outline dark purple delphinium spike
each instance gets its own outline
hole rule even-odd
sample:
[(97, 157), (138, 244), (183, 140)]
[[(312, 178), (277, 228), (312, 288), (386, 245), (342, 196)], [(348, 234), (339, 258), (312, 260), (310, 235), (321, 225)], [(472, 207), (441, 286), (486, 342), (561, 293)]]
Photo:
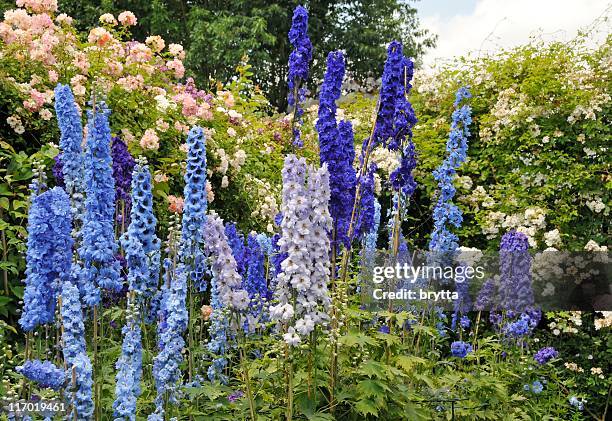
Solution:
[(401, 42), (394, 41), (388, 46), (387, 57), (384, 67), (382, 79), (382, 84), (380, 92), (379, 107), (373, 141), (372, 148), (376, 145), (382, 143), (386, 147), (394, 136), (394, 119), (398, 94), (399, 92), (403, 92), (402, 66), (404, 59)]
[(558, 352), (555, 348), (551, 347), (544, 347), (539, 350), (534, 356), (535, 361), (539, 363), (541, 365), (545, 364), (552, 359), (557, 357), (559, 353)]
[(290, 43), (294, 48), (289, 57), (288, 70), (288, 103), (290, 107), (294, 107), (294, 115), (293, 142), (295, 146), (300, 147), (302, 146), (301, 134), (300, 129), (303, 112), (301, 105), (305, 98), (306, 92), (306, 88), (302, 86), (308, 79), (309, 69), (309, 64), (312, 59), (312, 45), (307, 33), (308, 29), (308, 12), (303, 6), (297, 6), (294, 11), (291, 28), (288, 35)]
[(247, 250), (245, 246), (245, 242), (243, 234), (238, 231), (236, 224), (232, 222), (225, 223), (225, 233), (227, 237), (229, 246), (236, 261), (237, 269), (238, 272), (243, 278), (246, 272), (247, 256)]
[(406, 138), (411, 142), (412, 140), (412, 130), (417, 122), (416, 114), (412, 106), (407, 97), (412, 87), (410, 83), (413, 75), (413, 63), (411, 59), (402, 56), (402, 61), (399, 73), (399, 85), (396, 92), (395, 107), (393, 117), (392, 137), (389, 141), (388, 148), (392, 150), (398, 150), (404, 146)]
[(320, 94), (318, 118), (316, 125), (320, 148), (320, 165), (327, 164), (330, 175), (330, 184), (331, 196), (329, 209), (334, 222), (335, 240), (337, 244), (344, 244), (348, 246), (347, 232), (349, 227), (355, 195), (356, 174), (353, 166), (354, 156), (354, 137), (351, 123), (347, 121), (336, 122), (336, 103), (341, 93), (341, 87), (345, 69), (344, 64), (344, 57), (340, 51), (329, 53), (327, 60), (327, 67)]
[(416, 166), (416, 154), (414, 142), (410, 141), (409, 142), (404, 149), (400, 161), (400, 166), (390, 174), (391, 185), (395, 191), (399, 191), (407, 197), (411, 197), (417, 186), (412, 173)]
[(59, 154), (54, 157), (54, 164), (52, 168), (52, 172), (54, 177), (56, 181), (56, 185), (63, 188), (65, 187), (63, 172), (63, 167), (61, 159), (62, 155), (62, 153), (57, 153)]
[(474, 306), (475, 310), (481, 311), (492, 310), (492, 305), (494, 302), (494, 296), (496, 289), (495, 283), (492, 279), (488, 279), (488, 280), (484, 282), (479, 292)]
[(503, 309), (519, 312), (523, 312), (533, 307), (534, 299), (531, 283), (531, 277), (530, 273), (531, 259), (530, 255), (528, 251), (529, 245), (527, 237), (524, 233), (518, 232), (513, 230), (505, 234), (502, 238), (500, 246), (500, 282), (501, 286), (500, 290)]
[(354, 232), (357, 238), (369, 232), (374, 224), (375, 204), (375, 199), (374, 190), (375, 186), (374, 179), (374, 175), (377, 169), (377, 165), (375, 163), (371, 163), (366, 173), (358, 181), (361, 185), (360, 203), (359, 204), (358, 215)]
[[(111, 145), (111, 154), (113, 162), (113, 177), (115, 180), (115, 200), (117, 204), (122, 200), (125, 204), (125, 208), (123, 214), (126, 220), (124, 221), (127, 225), (129, 218), (131, 202), (130, 192), (131, 192), (132, 173), (135, 165), (135, 161), (129, 152), (125, 143), (118, 137), (113, 137)], [(120, 206), (117, 215), (118, 221), (122, 216), (122, 210)]]

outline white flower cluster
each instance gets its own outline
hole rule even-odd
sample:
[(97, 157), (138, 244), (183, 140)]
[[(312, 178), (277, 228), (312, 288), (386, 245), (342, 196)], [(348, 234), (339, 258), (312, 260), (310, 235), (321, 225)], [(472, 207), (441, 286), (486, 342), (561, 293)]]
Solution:
[(232, 156), (228, 155), (224, 148), (218, 148), (215, 150), (215, 154), (220, 163), (217, 166), (214, 171), (222, 175), (221, 187), (224, 188), (229, 185), (229, 179), (227, 174), (230, 167), (234, 170), (235, 174), (236, 173), (240, 172), (241, 168), (246, 162), (247, 155), (245, 151), (239, 148)]
[(514, 88), (511, 87), (504, 90), (499, 93), (497, 101), (491, 109), (491, 113), (496, 119), (493, 128), (493, 132), (498, 132), (503, 128), (507, 127), (514, 128), (518, 126), (520, 119), (528, 110), (527, 106), (528, 98), (524, 93), (517, 93)]
[(18, 134), (23, 134), (25, 131), (22, 121), (19, 116), (15, 115), (10, 115), (6, 120), (10, 127)]
[[(581, 312), (577, 311), (571, 311), (569, 312), (563, 312), (557, 313), (552, 316), (553, 321), (551, 321), (548, 325), (554, 335), (557, 336), (561, 333), (578, 333), (578, 328), (582, 326)], [(579, 371), (583, 369), (573, 370), (574, 371)], [(565, 366), (569, 368), (567, 362)]]
[(594, 326), (596, 330), (599, 330), (608, 327), (612, 327), (612, 311), (604, 311), (602, 312), (603, 318), (596, 318), (594, 321)]
[(264, 181), (249, 174), (246, 177), (249, 182), (249, 184), (255, 187), (255, 193), (257, 197), (257, 208), (250, 213), (253, 218), (259, 218), (268, 223), (267, 232), (274, 233), (274, 228), (273, 224), (275, 216), (279, 213), (279, 207), (272, 186), (268, 181)]
[(547, 246), (550, 247), (555, 247), (561, 244), (561, 240), (560, 233), (558, 229), (555, 229), (544, 233), (544, 240)]
[(586, 106), (581, 105), (577, 105), (570, 116), (568, 116), (567, 121), (571, 124), (573, 124), (581, 118), (584, 117), (585, 119), (596, 120), (596, 114), (602, 112), (602, 105), (603, 105), (611, 101), (611, 97), (608, 93), (602, 93), (593, 97)]
[(600, 213), (605, 210), (606, 210), (606, 206), (604, 202), (603, 202), (601, 198), (595, 198), (595, 200), (587, 201), (586, 204), (589, 209), (595, 213)]
[(495, 204), (494, 200), (487, 192), (484, 187), (479, 185), (473, 190), (470, 195), (463, 199), (469, 203), (477, 210), (481, 207), (486, 208), (492, 208)]
[[(388, 177), (399, 166), (399, 162), (397, 152), (382, 147), (380, 148), (376, 148), (371, 152), (370, 156), (371, 162), (377, 163), (378, 168)], [(356, 159), (361, 155), (360, 153), (356, 153)]]
[(585, 246), (584, 249), (585, 251), (596, 252), (607, 252), (609, 247), (605, 246), (601, 246), (593, 240), (589, 240)]
[(331, 303), (327, 287), (330, 275), (330, 262), (329, 257), (330, 249), (329, 232), (333, 226), (328, 207), (330, 195), (328, 170), (326, 165), (319, 169), (311, 167), (307, 168), (304, 158), (299, 159), (294, 155), (289, 155), (285, 160), (283, 176), (281, 238), (278, 243), (281, 253), (288, 255), (281, 264), (282, 272), (278, 275), (275, 296), (277, 303), (269, 308), (272, 319), (287, 325), (297, 316), (294, 326), (289, 326), (283, 337), (286, 343), (294, 347), (301, 343), (301, 336), (305, 336), (314, 330), (316, 324), (324, 324), (328, 321), (327, 311)]
[(537, 247), (537, 242), (535, 238), (538, 232), (546, 227), (546, 211), (538, 206), (528, 208), (522, 213), (516, 213), (511, 215), (507, 215), (502, 212), (491, 212), (487, 214), (482, 224), (482, 232), (490, 239), (495, 238), (500, 232), (500, 227), (503, 228), (503, 232), (514, 229), (525, 234), (528, 238), (529, 243), (531, 247)]

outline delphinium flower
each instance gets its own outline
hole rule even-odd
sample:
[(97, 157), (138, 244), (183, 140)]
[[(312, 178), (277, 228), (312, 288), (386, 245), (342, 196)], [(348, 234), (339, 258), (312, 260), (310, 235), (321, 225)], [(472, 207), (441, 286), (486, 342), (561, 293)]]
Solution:
[[(301, 321), (309, 318), (316, 324), (325, 324), (328, 318), (328, 311), (331, 301), (327, 287), (330, 277), (331, 268), (329, 263), (330, 243), (328, 234), (331, 230), (333, 222), (329, 211), (330, 193), (330, 175), (327, 167), (324, 163), (320, 168), (310, 167), (307, 185), (307, 190), (311, 207), (310, 214), (312, 229), (308, 234), (308, 242), (311, 271), (310, 272), (310, 288), (303, 293), (298, 290), (297, 300), (298, 306), (298, 314), (305, 313), (296, 323), (296, 330), (302, 335), (307, 335), (312, 330), (307, 326), (301, 330)], [(301, 285), (297, 281), (294, 286)]]
[(136, 417), (136, 407), (137, 399), (141, 392), (140, 383), (142, 375), (142, 352), (141, 331), (139, 321), (139, 315), (133, 295), (129, 298), (126, 319), (126, 323), (122, 330), (123, 337), (122, 352), (116, 364), (117, 373), (116, 375), (115, 400), (113, 404), (114, 416), (116, 420), (126, 420), (135, 421)]
[(540, 394), (543, 390), (544, 388), (543, 384), (539, 380), (535, 380), (532, 384), (531, 387), (531, 391), (536, 394)]
[(118, 212), (116, 217), (119, 224), (125, 226), (129, 222), (128, 217), (130, 214), (130, 207), (131, 203), (130, 190), (132, 182), (132, 174), (135, 164), (135, 160), (129, 152), (125, 143), (118, 137), (112, 137), (111, 151), (113, 174), (115, 182), (115, 192), (116, 190), (115, 200)]
[(65, 191), (58, 186), (52, 189), (33, 197), (28, 216), (28, 235), (26, 257), (26, 274), (24, 296), (24, 307), (19, 322), (23, 330), (27, 332), (31, 331), (41, 324), (54, 322), (57, 296), (61, 283), (69, 281), (70, 277), (73, 241), (71, 234), (71, 212), (69, 198)]
[(301, 105), (305, 99), (306, 89), (303, 85), (305, 84), (308, 78), (309, 70), (309, 64), (312, 59), (312, 45), (307, 33), (308, 29), (308, 11), (303, 7), (299, 5), (294, 9), (291, 27), (288, 36), (293, 49), (290, 54), (288, 66), (288, 105), (293, 108), (294, 117), (293, 126), (293, 144), (298, 147), (302, 147), (301, 133), (300, 128), (302, 121), (303, 109)]
[(403, 150), (402, 154), (399, 159), (400, 165), (390, 175), (390, 182), (393, 190), (400, 193), (405, 197), (410, 198), (416, 189), (417, 185), (414, 179), (413, 172), (417, 164), (415, 146), (411, 139)]
[(273, 261), (273, 257), (275, 250), (273, 238), (265, 234), (259, 233), (257, 235), (257, 241), (261, 249), (264, 254), (264, 268), (265, 272), (264, 277), (268, 283), (266, 300), (270, 300), (272, 297), (273, 285), (272, 281), (276, 274), (275, 265)]
[(236, 261), (238, 273), (243, 277), (246, 271), (247, 257), (247, 248), (245, 247), (245, 243), (243, 234), (239, 232), (237, 228), (236, 223), (232, 222), (227, 222), (225, 225), (225, 233), (227, 237), (232, 253)]
[(60, 187), (65, 188), (63, 172), (63, 167), (61, 159), (62, 154), (61, 152), (59, 153), (54, 158), (54, 164), (52, 168), (52, 173), (55, 179), (56, 183), (56, 185)]
[(467, 156), (467, 142), (470, 134), (469, 129), (471, 122), (471, 108), (467, 105), (460, 105), (463, 100), (471, 97), (469, 90), (462, 86), (456, 93), (454, 105), (455, 109), (452, 115), (451, 131), (446, 146), (447, 156), (439, 167), (433, 173), (435, 179), (438, 183), (439, 196), (433, 212), (434, 227), (429, 244), (429, 250), (435, 254), (434, 259), (445, 259), (458, 248), (458, 239), (457, 235), (449, 231), (449, 225), (459, 228), (462, 222), (462, 212), (452, 201), (456, 191), (453, 182), (457, 170), (465, 160)]
[(61, 160), (62, 164), (61, 173), (66, 191), (72, 200), (82, 201), (84, 189), (84, 159), (82, 149), (83, 130), (81, 120), (73, 94), (69, 86), (67, 85), (58, 84), (55, 89), (55, 107), (58, 124), (61, 134), (59, 144), (61, 151)]
[(355, 157), (353, 132), (351, 123), (343, 120), (338, 123), (336, 119), (336, 102), (340, 97), (345, 68), (344, 57), (340, 51), (330, 52), (327, 58), (327, 67), (320, 93), (318, 116), (316, 127), (318, 134), (320, 150), (320, 162), (322, 166), (326, 162), (330, 175), (330, 187), (331, 191), (330, 210), (334, 223), (333, 229), (336, 244), (348, 244), (347, 234), (352, 214), (352, 210), (355, 198), (356, 175), (353, 163)]
[(330, 273), (329, 259), (330, 245), (328, 233), (331, 229), (332, 221), (328, 208), (329, 198), (329, 174), (325, 165), (318, 169), (310, 168), (308, 179), (305, 159), (290, 155), (286, 157), (282, 174), (283, 176), (281, 238), (278, 242), (281, 252), (287, 254), (281, 265), (282, 272), (278, 274), (275, 294), (276, 304), (270, 307), (271, 318), (282, 324), (287, 325), (296, 317), (295, 326), (289, 326), (283, 336), (288, 345), (297, 346), (301, 341), (300, 335), (305, 336), (312, 332), (317, 324), (325, 324), (328, 318), (327, 313), (331, 302), (327, 289)]
[(61, 315), (63, 331), (62, 337), (63, 343), (63, 356), (68, 369), (69, 376), (75, 380), (69, 383), (70, 389), (66, 391), (66, 396), (70, 400), (77, 414), (75, 418), (73, 414), (68, 418), (86, 421), (92, 418), (94, 406), (92, 395), (92, 368), (91, 363), (86, 353), (85, 332), (79, 289), (69, 281), (62, 284), (62, 298)]
[(22, 365), (15, 367), (15, 371), (21, 374), (27, 378), (37, 383), (40, 387), (49, 388), (56, 391), (65, 386), (68, 379), (66, 371), (57, 367), (51, 361), (29, 360)]
[(263, 315), (263, 311), (268, 297), (268, 290), (265, 275), (265, 254), (258, 240), (257, 234), (251, 233), (247, 239), (247, 267), (245, 275), (243, 277), (243, 287), (247, 292), (249, 296), (250, 302), (249, 310), (247, 316), (248, 330), (252, 331), (262, 319)]
[(472, 352), (472, 346), (468, 343), (461, 341), (454, 341), (451, 345), (451, 353), (454, 357), (465, 358), (468, 354)]
[(217, 283), (216, 287), (221, 305), (233, 311), (241, 312), (247, 308), (249, 303), (249, 297), (247, 292), (242, 287), (242, 280), (237, 271), (236, 261), (229, 246), (222, 220), (218, 215), (211, 213), (208, 217), (202, 231), (202, 235), (204, 242), (204, 252), (211, 261), (211, 269)]
[(206, 219), (207, 199), (206, 182), (206, 155), (204, 131), (199, 127), (195, 126), (190, 131), (187, 139), (188, 151), (186, 163), (183, 215), (182, 222), (182, 241), (180, 251), (180, 260), (186, 264), (189, 271), (189, 280), (200, 290), (205, 290), (205, 285), (203, 277), (204, 273), (202, 267), (204, 259), (202, 253), (202, 228)]
[(580, 399), (575, 396), (573, 396), (569, 398), (569, 401), (570, 405), (576, 408), (580, 411), (583, 411), (584, 409), (584, 403), (588, 402), (587, 401), (583, 399)]
[(508, 231), (502, 238), (500, 245), (500, 284), (501, 302), (503, 309), (521, 312), (533, 308), (534, 300), (531, 282), (531, 257), (528, 250), (529, 246), (528, 240), (526, 235), (520, 232), (514, 231)]
[(378, 166), (374, 163), (370, 163), (368, 169), (357, 181), (361, 185), (360, 190), (360, 194), (358, 212), (357, 218), (355, 222), (354, 236), (359, 238), (371, 230), (374, 224), (375, 196), (375, 184), (374, 175), (376, 172)]
[(108, 118), (110, 112), (103, 102), (95, 105), (95, 109), (88, 111), (88, 124), (85, 174), (86, 190), (85, 211), (83, 227), (83, 241), (79, 250), (79, 254), (84, 263), (79, 288), (87, 305), (96, 305), (100, 299), (100, 288), (118, 291), (122, 288), (122, 284), (119, 272), (119, 262), (114, 258), (118, 248), (115, 238), (114, 227), (115, 193), (114, 180), (112, 176), (112, 159), (110, 153), (110, 146), (111, 138)]
[(534, 356), (534, 360), (540, 364), (541, 365), (545, 364), (552, 359), (557, 357), (558, 356), (558, 352), (555, 348), (551, 347), (544, 347), (539, 350)]
[(383, 69), (382, 82), (380, 93), (378, 113), (374, 130), (371, 148), (381, 143), (385, 146), (389, 146), (394, 150), (398, 148), (397, 144), (391, 141), (394, 135), (394, 119), (398, 94), (399, 92), (403, 92), (403, 84), (402, 71), (404, 60), (401, 42), (394, 41), (389, 44), (387, 51), (387, 58)]
[(151, 173), (144, 157), (139, 159), (133, 170), (131, 193), (131, 200), (132, 204), (130, 222), (127, 232), (120, 239), (125, 252), (128, 270), (128, 283), (130, 291), (135, 291), (139, 297), (150, 298), (157, 289), (160, 264), (160, 241), (155, 232), (157, 220), (153, 212), (153, 203)]
[(230, 317), (234, 316), (235, 325), (242, 325), (241, 315), (247, 308), (250, 302), (248, 292), (242, 288), (242, 280), (237, 271), (236, 261), (229, 246), (222, 219), (212, 212), (208, 217), (203, 230), (204, 246), (204, 251), (211, 261), (211, 270), (213, 275), (211, 293), (211, 304), (213, 311), (210, 317), (211, 323), (210, 330), (211, 338), (207, 349), (217, 356), (208, 370), (208, 376), (211, 381), (218, 380), (223, 383), (227, 383), (227, 377), (222, 373), (227, 363), (225, 355), (230, 334)]
[(495, 280), (491, 279), (487, 279), (483, 284), (477, 296), (476, 301), (474, 305), (474, 310), (481, 311), (492, 310), (492, 306), (494, 302), (496, 290)]
[(217, 290), (216, 279), (213, 275), (211, 281), (211, 298), (210, 300), (212, 312), (209, 317), (210, 324), (209, 329), (210, 340), (207, 344), (207, 349), (215, 356), (207, 371), (207, 375), (210, 381), (218, 381), (223, 384), (227, 384), (229, 379), (224, 372), (227, 365), (227, 361), (226, 354), (228, 346), (229, 320), (229, 310), (222, 306)]
[(512, 320), (505, 324), (503, 328), (503, 333), (509, 338), (519, 338), (530, 334), (537, 325), (539, 318), (535, 319), (525, 312), (520, 314), (516, 320), (512, 321)]
[(375, 197), (374, 204), (374, 219), (373, 224), (370, 230), (364, 236), (362, 241), (363, 245), (362, 249), (363, 257), (363, 266), (369, 269), (373, 267), (376, 250), (377, 241), (378, 237), (378, 232), (380, 224), (381, 212), (381, 206), (378, 200)]
[(158, 326), (158, 339), (159, 351), (153, 362), (153, 371), (157, 392), (155, 413), (148, 416), (151, 421), (157, 416), (163, 416), (163, 409), (164, 397), (168, 398), (169, 403), (177, 403), (177, 392), (181, 375), (180, 365), (183, 360), (182, 350), (185, 346), (183, 335), (187, 329), (188, 319), (188, 313), (186, 308), (187, 286), (186, 269), (181, 262), (175, 268), (172, 260), (167, 257), (164, 261), (165, 274), (164, 278), (170, 285), (163, 288), (164, 296), (161, 300), (161, 307), (159, 311), (160, 318)]

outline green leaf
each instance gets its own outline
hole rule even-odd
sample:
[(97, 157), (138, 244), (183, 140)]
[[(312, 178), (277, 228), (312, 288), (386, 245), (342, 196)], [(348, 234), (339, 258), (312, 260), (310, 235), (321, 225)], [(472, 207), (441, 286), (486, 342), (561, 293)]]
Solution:
[(362, 397), (373, 397), (375, 398), (384, 397), (385, 393), (390, 391), (390, 388), (384, 383), (380, 381), (376, 380), (371, 380), (368, 379), (360, 381), (357, 385), (357, 389)]
[(351, 347), (358, 345), (362, 347), (365, 345), (371, 345), (373, 346), (377, 344), (377, 341), (364, 333), (356, 331), (352, 331), (345, 335), (344, 335), (339, 338), (339, 344), (344, 345)]
[(366, 416), (369, 415), (378, 416), (378, 411), (374, 404), (375, 403), (371, 401), (366, 399), (362, 399), (355, 404), (355, 409), (361, 414)]
[(402, 368), (405, 372), (409, 374), (413, 371), (415, 366), (424, 364), (428, 361), (425, 359), (417, 356), (407, 355), (400, 355), (395, 358), (395, 366)]

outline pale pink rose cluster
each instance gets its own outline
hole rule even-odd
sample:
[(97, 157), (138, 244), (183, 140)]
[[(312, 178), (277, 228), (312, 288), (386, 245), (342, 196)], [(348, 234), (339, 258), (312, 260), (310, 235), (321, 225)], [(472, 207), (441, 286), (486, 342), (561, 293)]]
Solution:
[(174, 59), (166, 62), (166, 67), (174, 72), (174, 76), (178, 79), (182, 78), (183, 77), (185, 73), (185, 69), (183, 63), (180, 59), (176, 58)]
[(224, 103), (227, 108), (233, 108), (235, 104), (235, 100), (233, 95), (231, 91), (218, 91), (217, 93), (217, 97)]
[(140, 73), (135, 76), (130, 75), (121, 78), (117, 80), (117, 84), (127, 91), (130, 92), (144, 88), (144, 78)]
[(107, 29), (100, 27), (96, 27), (91, 30), (88, 36), (88, 42), (97, 46), (102, 47), (106, 45), (113, 40), (113, 36)]
[(181, 44), (171, 43), (168, 48), (169, 52), (172, 56), (177, 58), (180, 60), (184, 60), (185, 56), (185, 53), (182, 45)]
[(103, 24), (107, 24), (112, 26), (116, 26), (118, 23), (114, 16), (110, 13), (105, 13), (99, 17), (99, 22)]
[(137, 19), (135, 15), (130, 11), (124, 11), (119, 14), (118, 17), (119, 22), (124, 26), (132, 26), (136, 25), (137, 21)]
[(169, 211), (175, 213), (180, 214), (183, 212), (184, 200), (182, 197), (175, 196), (173, 195), (168, 195), (167, 199), (168, 199), (169, 204), (168, 209)]
[(75, 75), (75, 76), (71, 78), (70, 82), (74, 96), (84, 96), (86, 92), (86, 89), (84, 85), (85, 84), (87, 80), (85, 76), (81, 75)]
[(146, 63), (150, 61), (153, 57), (153, 53), (151, 49), (146, 45), (142, 43), (138, 42), (133, 42), (130, 47), (128, 52), (128, 56), (125, 62), (129, 64), (138, 63)]
[(212, 120), (213, 116), (210, 104), (205, 101), (200, 101), (185, 89), (178, 89), (179, 92), (172, 97), (173, 101), (180, 105), (182, 114), (186, 117), (191, 117), (196, 116), (204, 120)]
[(157, 53), (161, 52), (164, 49), (165, 45), (165, 41), (160, 36), (156, 35), (154, 36), (150, 36), (145, 39), (145, 42), (152, 50), (153, 51)]
[(57, 0), (17, 0), (15, 4), (19, 7), (22, 7), (32, 12), (37, 13), (52, 13), (57, 11), (58, 7)]
[(23, 105), (28, 111), (33, 112), (38, 111), (47, 101), (44, 93), (40, 92), (36, 89), (32, 88), (29, 92), (29, 98), (23, 101)]
[(144, 134), (139, 143), (142, 148), (148, 150), (159, 150), (159, 138), (156, 133), (154, 129), (147, 129)]

